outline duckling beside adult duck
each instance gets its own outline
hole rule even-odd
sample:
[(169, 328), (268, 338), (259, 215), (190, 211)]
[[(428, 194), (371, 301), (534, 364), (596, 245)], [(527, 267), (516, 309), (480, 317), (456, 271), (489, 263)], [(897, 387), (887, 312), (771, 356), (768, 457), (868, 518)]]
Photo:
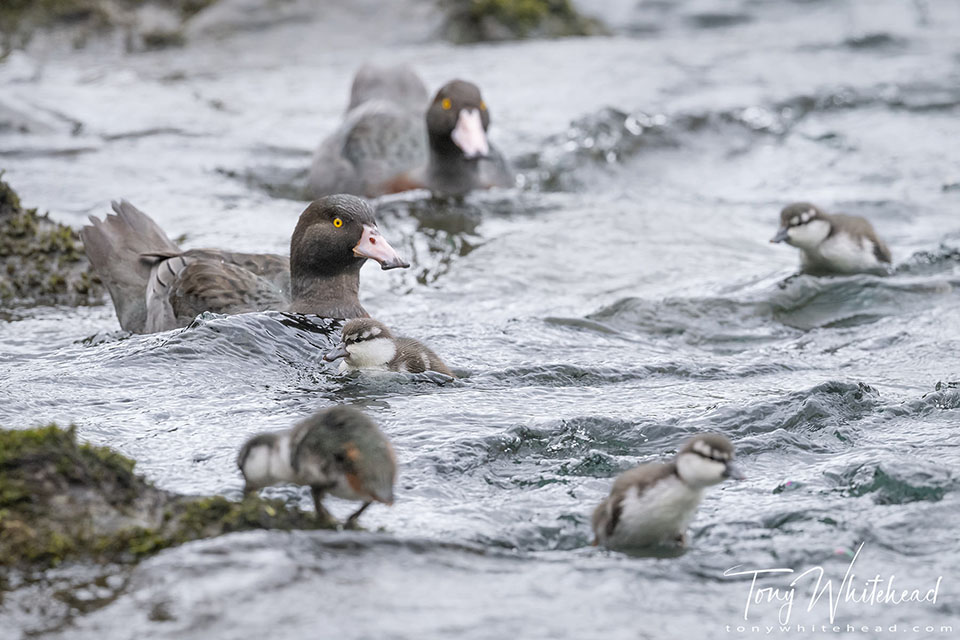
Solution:
[(369, 316), (358, 299), (360, 269), (367, 259), (377, 260), (384, 270), (408, 266), (379, 232), (372, 208), (362, 199), (347, 195), (333, 195), (314, 201), (302, 213), (292, 235), (290, 258), (272, 254), (249, 254), (210, 249), (180, 250), (151, 218), (126, 201), (112, 204), (115, 213), (100, 220), (94, 217), (80, 232), (89, 261), (111, 295), (122, 329), (136, 333), (152, 333), (186, 326), (202, 311), (231, 314), (268, 310), (279, 310), (343, 319)]
[(331, 362), (342, 358), (339, 368), (339, 372), (370, 370), (417, 373), (433, 371), (452, 377), (456, 377), (446, 364), (429, 348), (418, 340), (402, 337), (395, 337), (387, 326), (373, 318), (359, 318), (351, 320), (344, 325), (341, 331), (341, 341), (336, 348), (325, 355), (324, 360)]
[[(429, 103), (416, 74), (406, 66), (377, 68), (365, 65), (354, 79), (348, 113), (339, 129), (321, 144), (314, 158), (309, 177), (308, 194), (312, 197), (339, 192), (372, 197), (415, 189), (428, 189), (437, 195), (463, 195), (471, 190), (514, 185), (514, 178), (502, 156), (492, 148), (487, 137), (490, 121), (489, 111), (477, 86), (461, 79), (446, 83)], [(422, 96), (421, 108), (413, 108)]]

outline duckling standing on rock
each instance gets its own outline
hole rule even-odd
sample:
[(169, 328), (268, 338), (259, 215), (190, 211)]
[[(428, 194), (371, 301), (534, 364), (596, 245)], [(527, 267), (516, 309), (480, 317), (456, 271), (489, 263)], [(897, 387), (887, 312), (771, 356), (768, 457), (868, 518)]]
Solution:
[(812, 204), (801, 202), (786, 206), (781, 213), (781, 226), (776, 235), (770, 241), (774, 243), (785, 242), (801, 250), (802, 271), (812, 275), (871, 273), (885, 273), (892, 259), (889, 249), (877, 235), (870, 222), (861, 217), (841, 214), (827, 214)]
[(367, 317), (348, 321), (341, 330), (342, 338), (338, 346), (324, 356), (324, 360), (331, 361), (343, 358), (339, 368), (340, 372), (363, 370), (374, 370), (415, 373), (434, 371), (452, 377), (456, 376), (433, 351), (417, 340), (401, 337), (394, 337), (388, 328), (381, 322)]
[(702, 498), (703, 490), (728, 478), (743, 479), (742, 475), (733, 465), (733, 445), (724, 435), (707, 433), (695, 436), (684, 445), (673, 461), (666, 463), (648, 463), (627, 471), (618, 476), (608, 497), (594, 511), (592, 521), (596, 544), (615, 549), (633, 549), (665, 544), (686, 545), (686, 530)]
[(348, 500), (362, 501), (363, 505), (348, 518), (345, 527), (354, 528), (358, 518), (374, 500), (391, 506), (393, 502), (393, 487), (396, 476), (396, 460), (392, 447), (383, 432), (361, 411), (346, 406), (338, 406), (318, 412), (286, 431), (258, 434), (246, 442), (239, 453), (237, 463), (245, 479), (245, 493), (278, 484), (291, 483), (310, 486), (318, 520), (331, 525), (338, 524), (321, 502), (326, 493)]

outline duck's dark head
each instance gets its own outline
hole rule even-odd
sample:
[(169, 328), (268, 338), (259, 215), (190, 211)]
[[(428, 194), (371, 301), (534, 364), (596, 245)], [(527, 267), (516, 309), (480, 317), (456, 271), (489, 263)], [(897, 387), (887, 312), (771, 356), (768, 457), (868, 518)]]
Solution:
[(325, 197), (311, 203), (301, 215), (291, 240), (291, 276), (295, 279), (302, 276), (333, 276), (349, 270), (359, 270), (365, 260), (370, 259), (377, 261), (383, 270), (408, 267), (408, 263), (403, 260), (380, 233), (371, 207), (366, 201), (353, 196), (340, 194)]
[(429, 139), (431, 148), (442, 155), (460, 157), (471, 160), (487, 157), (490, 151), (487, 136), (487, 130), (490, 124), (489, 112), (478, 87), (472, 83), (461, 80), (453, 80), (444, 85), (437, 93), (427, 111), (426, 118)]

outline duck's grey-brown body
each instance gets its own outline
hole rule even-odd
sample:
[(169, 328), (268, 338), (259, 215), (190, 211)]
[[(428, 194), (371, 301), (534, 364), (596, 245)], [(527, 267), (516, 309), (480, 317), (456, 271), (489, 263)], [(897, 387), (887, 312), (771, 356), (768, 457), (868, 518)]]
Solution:
[(357, 73), (352, 87), (350, 106), (344, 121), (332, 135), (323, 141), (314, 156), (309, 177), (308, 194), (313, 197), (331, 193), (350, 193), (372, 197), (414, 189), (428, 189), (439, 195), (461, 195), (475, 189), (514, 185), (514, 177), (505, 158), (488, 144), (489, 112), (476, 85), (458, 79), (445, 84), (430, 101), (420, 78), (408, 66), (376, 67), (366, 65)]
[(343, 319), (368, 316), (358, 299), (359, 269), (367, 258), (377, 259), (384, 269), (407, 266), (379, 233), (369, 204), (351, 196), (330, 196), (310, 204), (302, 214), (292, 236), (290, 258), (272, 254), (249, 254), (210, 249), (180, 250), (151, 218), (126, 201), (112, 204), (115, 213), (102, 220), (95, 218), (80, 233), (91, 264), (111, 294), (122, 329), (137, 333), (151, 333), (186, 326), (200, 313), (208, 311), (227, 314), (267, 310), (283, 310)]

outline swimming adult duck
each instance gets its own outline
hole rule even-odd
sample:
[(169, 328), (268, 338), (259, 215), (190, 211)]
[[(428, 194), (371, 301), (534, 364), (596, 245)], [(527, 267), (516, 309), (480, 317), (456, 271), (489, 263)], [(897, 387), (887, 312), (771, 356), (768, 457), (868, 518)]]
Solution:
[(413, 110), (419, 98), (417, 76), (407, 67), (376, 68), (367, 66), (358, 73), (351, 91), (351, 107), (341, 127), (320, 145), (311, 167), (308, 190), (311, 197), (340, 192), (372, 197), (415, 189), (428, 189), (438, 195), (461, 195), (475, 189), (513, 185), (514, 179), (505, 160), (489, 143), (487, 136), (491, 115), (476, 84), (456, 79), (444, 85), (428, 104), (424, 90), (421, 109)]
[(136, 333), (152, 333), (185, 326), (203, 311), (230, 314), (267, 310), (280, 310), (344, 319), (369, 316), (358, 300), (359, 270), (367, 259), (377, 260), (384, 270), (409, 266), (380, 234), (371, 208), (365, 201), (350, 195), (333, 195), (313, 202), (303, 211), (293, 233), (289, 258), (272, 254), (249, 254), (210, 249), (180, 250), (152, 219), (128, 202), (113, 203), (114, 214), (100, 220), (92, 216), (80, 233), (89, 261), (111, 295), (122, 329)]

